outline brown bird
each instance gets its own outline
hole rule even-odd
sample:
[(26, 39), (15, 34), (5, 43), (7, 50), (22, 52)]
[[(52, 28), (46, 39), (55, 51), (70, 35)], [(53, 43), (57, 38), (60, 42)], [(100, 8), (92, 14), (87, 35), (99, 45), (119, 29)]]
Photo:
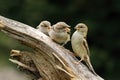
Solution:
[(86, 39), (87, 34), (88, 30), (88, 28), (85, 24), (81, 23), (77, 24), (75, 28), (76, 30), (73, 34), (71, 38), (71, 40), (72, 48), (75, 54), (81, 58), (81, 60), (77, 62), (74, 63), (78, 64), (82, 61), (86, 61), (85, 62), (91, 71), (96, 75), (97, 75), (94, 70), (91, 64), (89, 56), (90, 56), (90, 53), (88, 45)]
[(64, 22), (59, 22), (54, 25), (52, 27), (49, 32), (49, 34), (50, 38), (54, 40), (56, 42), (63, 45), (61, 46), (64, 46), (69, 40), (70, 42), (70, 29), (69, 28), (71, 27)]
[(37, 29), (47, 35), (48, 35), (48, 33), (51, 27), (51, 23), (48, 21), (42, 21), (37, 27)]

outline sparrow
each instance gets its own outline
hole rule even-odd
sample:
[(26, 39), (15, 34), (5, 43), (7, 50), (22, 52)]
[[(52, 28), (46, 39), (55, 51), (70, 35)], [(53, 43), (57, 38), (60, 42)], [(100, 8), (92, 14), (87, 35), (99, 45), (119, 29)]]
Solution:
[(71, 38), (71, 42), (72, 48), (76, 56), (80, 57), (81, 59), (77, 62), (74, 63), (78, 64), (82, 61), (86, 61), (85, 62), (90, 70), (96, 75), (97, 75), (94, 70), (92, 65), (90, 61), (90, 53), (88, 45), (86, 39), (87, 34), (88, 30), (88, 28), (84, 23), (80, 23), (76, 25), (75, 28), (76, 30), (73, 34)]
[(59, 22), (54, 25), (52, 27), (49, 32), (49, 35), (52, 40), (60, 44), (62, 44), (63, 47), (69, 40), (70, 42), (70, 26), (68, 25), (64, 22)]
[(48, 33), (51, 27), (51, 23), (48, 21), (42, 21), (37, 27), (38, 30), (47, 35), (48, 35)]

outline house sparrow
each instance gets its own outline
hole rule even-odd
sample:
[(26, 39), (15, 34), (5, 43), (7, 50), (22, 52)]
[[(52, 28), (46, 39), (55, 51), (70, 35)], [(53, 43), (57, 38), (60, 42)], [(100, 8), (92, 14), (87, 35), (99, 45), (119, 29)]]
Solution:
[(49, 35), (51, 39), (60, 44), (62, 44), (63, 47), (69, 40), (70, 42), (70, 29), (69, 28), (71, 27), (64, 22), (59, 22), (54, 25), (52, 27), (49, 32)]
[(76, 30), (73, 34), (71, 38), (71, 40), (72, 48), (76, 55), (80, 57), (82, 59), (79, 61), (74, 63), (78, 64), (82, 61), (86, 61), (85, 62), (91, 71), (96, 75), (97, 75), (94, 70), (91, 64), (89, 56), (90, 56), (90, 53), (88, 45), (86, 39), (87, 34), (88, 30), (88, 28), (85, 24), (81, 23), (77, 24), (75, 28)]
[(42, 21), (37, 27), (37, 29), (47, 35), (48, 35), (48, 33), (51, 27), (51, 23), (48, 21)]

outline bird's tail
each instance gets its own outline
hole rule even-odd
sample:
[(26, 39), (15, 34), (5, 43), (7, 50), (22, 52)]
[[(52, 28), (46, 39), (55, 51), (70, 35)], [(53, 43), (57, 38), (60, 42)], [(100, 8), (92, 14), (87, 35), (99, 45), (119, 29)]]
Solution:
[(94, 71), (96, 70), (94, 70), (89, 58), (87, 59), (85, 59), (85, 61), (89, 69), (93, 74), (97, 76), (96, 72)]

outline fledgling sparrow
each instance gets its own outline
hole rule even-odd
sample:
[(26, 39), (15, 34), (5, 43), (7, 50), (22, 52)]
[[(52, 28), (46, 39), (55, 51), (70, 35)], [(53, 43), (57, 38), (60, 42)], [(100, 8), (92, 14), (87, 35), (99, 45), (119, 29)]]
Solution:
[(79, 61), (74, 63), (78, 64), (82, 61), (86, 61), (85, 62), (91, 71), (96, 75), (97, 75), (94, 70), (90, 61), (90, 57), (89, 59), (90, 53), (89, 48), (87, 43), (86, 38), (88, 30), (88, 28), (85, 24), (81, 23), (80, 23), (76, 25), (75, 28), (76, 30), (73, 34), (71, 38), (71, 40), (72, 48), (76, 56), (78, 56), (82, 59)]
[(37, 29), (47, 35), (48, 35), (48, 33), (51, 27), (51, 23), (48, 21), (42, 21), (37, 27)]
[(59, 22), (54, 25), (52, 27), (49, 32), (49, 35), (51, 39), (60, 44), (62, 44), (63, 47), (69, 40), (70, 42), (70, 29), (69, 28), (71, 27), (64, 22)]

